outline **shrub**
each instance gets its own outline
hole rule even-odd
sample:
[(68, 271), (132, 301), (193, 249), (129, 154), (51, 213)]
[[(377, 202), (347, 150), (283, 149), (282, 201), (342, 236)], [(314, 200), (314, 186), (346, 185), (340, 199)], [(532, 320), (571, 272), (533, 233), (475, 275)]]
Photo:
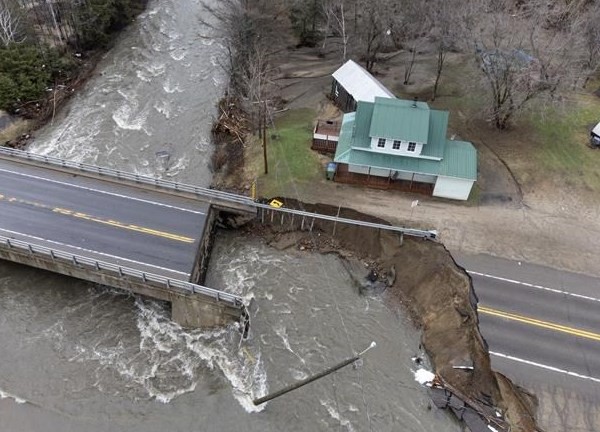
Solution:
[(53, 86), (55, 82), (64, 79), (72, 68), (73, 64), (67, 56), (60, 56), (54, 49), (47, 49), (40, 51), (40, 47), (23, 44), (13, 44), (8, 47), (0, 49), (0, 109), (12, 111), (20, 104), (41, 99), (49, 86)]

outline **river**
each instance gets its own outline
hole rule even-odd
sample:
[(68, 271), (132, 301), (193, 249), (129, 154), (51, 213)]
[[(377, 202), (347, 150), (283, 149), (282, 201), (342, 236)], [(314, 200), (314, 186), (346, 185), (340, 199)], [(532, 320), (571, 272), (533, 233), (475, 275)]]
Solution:
[[(277, 252), (257, 239), (226, 231), (218, 233), (206, 284), (255, 300), (251, 339), (239, 348), (234, 328), (210, 330), (184, 330), (169, 320), (169, 305), (100, 286), (0, 261), (0, 432), (41, 431), (306, 431), (458, 431), (462, 429), (444, 412), (429, 408), (427, 392), (414, 381), (412, 355), (419, 353), (419, 336), (401, 311), (392, 310), (380, 299), (359, 296), (338, 257), (298, 251)], [(153, 1), (99, 65), (96, 74), (51, 125), (38, 133), (29, 150), (146, 174), (172, 177), (185, 182), (208, 185), (211, 175), (208, 164), (211, 151), (209, 131), (216, 101), (222, 91), (225, 80), (218, 66), (221, 47), (204, 36), (200, 22), (203, 12), (198, 1)], [(348, 367), (313, 384), (256, 409), (251, 400), (348, 357), (372, 343), (378, 343), (359, 367)], [(161, 162), (160, 151), (170, 155), (168, 164)]]

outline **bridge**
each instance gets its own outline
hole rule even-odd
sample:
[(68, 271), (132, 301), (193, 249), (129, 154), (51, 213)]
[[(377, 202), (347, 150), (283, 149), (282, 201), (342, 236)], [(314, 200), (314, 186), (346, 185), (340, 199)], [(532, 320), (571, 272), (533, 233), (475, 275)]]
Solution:
[(172, 303), (172, 318), (184, 326), (198, 327), (221, 325), (239, 319), (246, 325), (247, 313), (242, 299), (238, 296), (203, 286), (204, 274), (208, 261), (216, 212), (221, 209), (236, 213), (256, 213), (253, 201), (247, 198), (91, 165), (0, 147), (0, 258), (93, 282), (128, 290)]
[(258, 218), (264, 223), (283, 223), (286, 219), (297, 229), (312, 230), (315, 220), (332, 224), (334, 234), (337, 224), (352, 224), (393, 231), (406, 235), (435, 239), (435, 232), (372, 223), (284, 208), (277, 209), (244, 196), (51, 157), (0, 146), (0, 258), (97, 283), (111, 286), (171, 302), (173, 319), (184, 326), (201, 327), (221, 325), (237, 320), (246, 332), (249, 324), (248, 313), (241, 297), (202, 285), (209, 259), (215, 221), (221, 211)]

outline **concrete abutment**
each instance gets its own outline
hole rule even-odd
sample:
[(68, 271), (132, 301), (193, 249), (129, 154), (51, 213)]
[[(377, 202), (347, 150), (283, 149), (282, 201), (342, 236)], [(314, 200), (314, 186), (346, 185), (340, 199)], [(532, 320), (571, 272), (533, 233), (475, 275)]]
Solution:
[(245, 322), (246, 313), (244, 305), (235, 304), (202, 294), (185, 290), (168, 284), (164, 284), (116, 273), (112, 273), (89, 266), (63, 259), (55, 258), (37, 253), (31, 253), (15, 247), (8, 247), (0, 244), (0, 259), (17, 263), (41, 269), (87, 281), (121, 289), (160, 300), (171, 302), (172, 306), (172, 320), (185, 327), (210, 327), (227, 325), (233, 322)]

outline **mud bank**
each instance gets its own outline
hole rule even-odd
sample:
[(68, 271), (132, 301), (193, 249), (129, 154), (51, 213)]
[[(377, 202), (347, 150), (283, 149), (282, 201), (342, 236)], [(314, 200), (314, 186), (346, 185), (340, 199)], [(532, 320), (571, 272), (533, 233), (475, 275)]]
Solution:
[[(397, 233), (356, 226), (337, 224), (334, 236), (334, 223), (327, 221), (315, 221), (312, 232), (300, 231), (297, 224), (275, 222), (265, 225), (253, 220), (240, 227), (248, 235), (259, 236), (272, 246), (279, 249), (295, 248), (320, 253), (336, 253), (355, 267), (358, 261), (369, 273), (378, 275), (380, 284), (377, 291), (391, 308), (405, 308), (422, 334), (422, 344), (434, 367), (434, 372), (465, 400), (497, 409), (502, 412), (512, 431), (532, 431), (537, 429), (535, 421), (535, 398), (502, 375), (492, 370), (487, 345), (480, 332), (478, 324), (477, 301), (470, 278), (463, 268), (459, 267), (443, 244), (406, 237), (402, 239)], [(339, 208), (322, 204), (306, 204), (293, 200), (280, 198), (286, 207), (332, 215), (337, 214)], [(343, 207), (340, 212), (341, 217), (388, 224), (386, 221)]]

